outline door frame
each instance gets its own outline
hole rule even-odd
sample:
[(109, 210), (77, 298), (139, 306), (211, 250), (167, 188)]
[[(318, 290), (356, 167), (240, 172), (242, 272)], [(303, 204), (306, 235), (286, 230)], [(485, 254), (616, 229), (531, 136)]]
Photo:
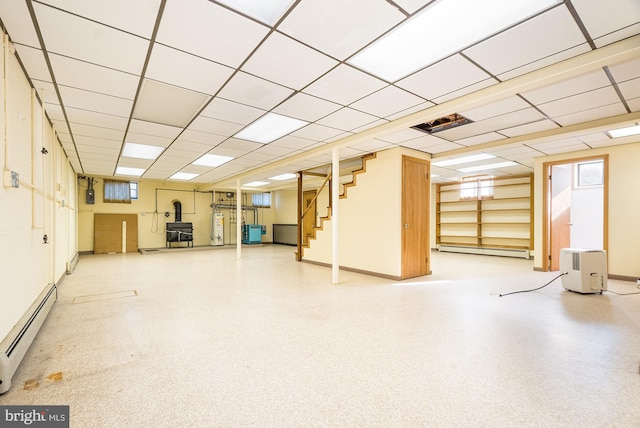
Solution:
[(405, 260), (404, 258), (406, 241), (403, 224), (405, 223), (405, 209), (408, 202), (404, 191), (405, 181), (407, 180), (406, 173), (406, 162), (409, 161), (423, 164), (427, 167), (426, 179), (427, 185), (425, 191), (426, 205), (425, 209), (426, 217), (424, 220), (426, 253), (426, 271), (423, 275), (431, 275), (431, 259), (430, 252), (431, 244), (430, 239), (431, 196), (431, 161), (406, 155), (402, 155), (401, 190), (402, 188), (401, 201), (401, 262), (401, 279), (416, 277), (407, 275), (405, 271)]
[(551, 170), (553, 166), (571, 164), (597, 160), (604, 161), (603, 170), (603, 249), (608, 252), (608, 212), (609, 190), (609, 159), (607, 153), (602, 155), (592, 156), (560, 160), (543, 163), (543, 173), (541, 178), (542, 182), (543, 197), (542, 218), (543, 216), (542, 243), (542, 271), (547, 272), (550, 265), (549, 261), (550, 255), (549, 247), (551, 240), (551, 220), (549, 214), (549, 210), (551, 206), (550, 196), (551, 192)]

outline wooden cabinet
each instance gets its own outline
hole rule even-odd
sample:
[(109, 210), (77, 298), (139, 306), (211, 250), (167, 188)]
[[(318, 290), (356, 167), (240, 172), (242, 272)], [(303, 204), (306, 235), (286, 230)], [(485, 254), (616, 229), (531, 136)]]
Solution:
[(437, 184), (436, 189), (436, 243), (438, 247), (445, 246), (533, 250), (533, 233), (532, 229), (533, 219), (533, 183), (532, 174), (502, 177), (479, 177), (468, 181)]

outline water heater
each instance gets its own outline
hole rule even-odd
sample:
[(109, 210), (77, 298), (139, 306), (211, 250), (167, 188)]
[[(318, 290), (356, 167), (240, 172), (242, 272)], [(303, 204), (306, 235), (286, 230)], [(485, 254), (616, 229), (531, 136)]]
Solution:
[(219, 212), (214, 212), (213, 215), (212, 227), (211, 240), (211, 245), (220, 246), (224, 245), (224, 217), (223, 213)]
[(560, 252), (560, 270), (567, 273), (562, 278), (562, 285), (565, 289), (581, 293), (600, 293), (607, 290), (607, 259), (605, 250), (564, 248)]

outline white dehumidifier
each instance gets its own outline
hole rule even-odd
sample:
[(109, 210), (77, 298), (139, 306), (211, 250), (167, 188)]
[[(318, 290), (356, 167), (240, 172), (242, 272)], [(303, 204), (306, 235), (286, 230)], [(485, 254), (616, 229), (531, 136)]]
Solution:
[(606, 251), (593, 249), (581, 249), (565, 248), (560, 250), (560, 270), (567, 273), (562, 276), (562, 286), (568, 290), (580, 293), (601, 293), (607, 290), (607, 262)]

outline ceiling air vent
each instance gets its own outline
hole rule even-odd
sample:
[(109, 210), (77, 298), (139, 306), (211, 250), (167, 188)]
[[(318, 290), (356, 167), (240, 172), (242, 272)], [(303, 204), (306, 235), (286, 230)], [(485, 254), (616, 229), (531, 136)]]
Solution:
[(472, 121), (459, 114), (455, 113), (453, 114), (436, 119), (430, 122), (420, 124), (412, 127), (414, 129), (422, 131), (427, 133), (432, 134), (466, 124), (472, 123)]

